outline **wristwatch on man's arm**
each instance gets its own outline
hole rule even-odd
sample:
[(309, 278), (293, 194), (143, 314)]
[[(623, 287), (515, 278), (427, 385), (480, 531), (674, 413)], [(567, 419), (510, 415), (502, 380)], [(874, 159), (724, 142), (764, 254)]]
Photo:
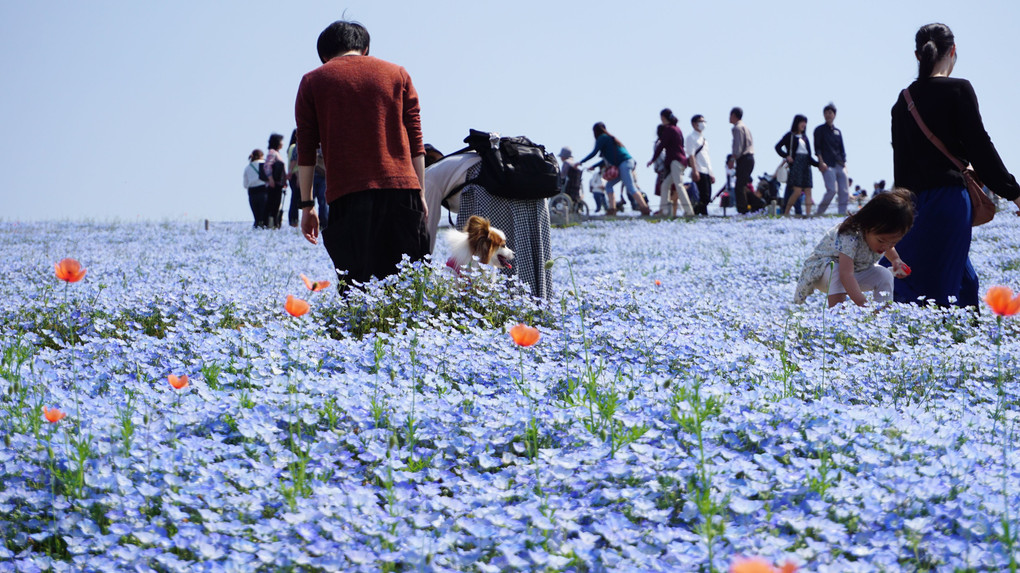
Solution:
[(298, 205), (300, 209), (311, 208), (315, 206), (315, 200), (313, 199), (308, 199), (310, 200), (305, 200), (299, 201)]

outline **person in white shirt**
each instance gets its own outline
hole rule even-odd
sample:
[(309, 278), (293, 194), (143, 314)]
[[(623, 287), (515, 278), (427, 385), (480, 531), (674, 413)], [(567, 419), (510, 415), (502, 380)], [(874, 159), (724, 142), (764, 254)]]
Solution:
[(712, 185), (715, 181), (710, 161), (708, 143), (703, 133), (706, 126), (706, 121), (703, 115), (698, 114), (691, 117), (691, 123), (694, 130), (685, 137), (685, 150), (692, 172), (691, 176), (698, 190), (699, 200), (694, 209), (696, 214), (708, 216), (707, 207), (711, 201)]
[(456, 213), (459, 209), (459, 190), (465, 185), (468, 170), (481, 162), (481, 157), (473, 151), (455, 154), (445, 157), (434, 148), (431, 150), (439, 154), (439, 159), (432, 161), (425, 171), (425, 196), (428, 209), (428, 219), (426, 225), (430, 241), (430, 253), (434, 248), (442, 210), (441, 207), (445, 206), (452, 212)]
[(268, 198), (268, 189), (266, 183), (260, 176), (264, 162), (264, 155), (261, 149), (255, 149), (249, 156), (249, 162), (243, 173), (243, 186), (248, 190), (249, 204), (253, 215), (255, 228), (268, 228), (268, 223), (266, 206)]
[(602, 175), (605, 169), (604, 165), (595, 173), (593, 173), (589, 181), (589, 188), (596, 203), (596, 214), (604, 209), (608, 211), (608, 205), (605, 193), (606, 182)]

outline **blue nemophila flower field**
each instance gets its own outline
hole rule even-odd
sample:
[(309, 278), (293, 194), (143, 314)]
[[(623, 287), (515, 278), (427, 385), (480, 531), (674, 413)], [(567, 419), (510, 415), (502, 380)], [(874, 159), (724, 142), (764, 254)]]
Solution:
[[(434, 264), (415, 264), (343, 301), (331, 290), (309, 293), (299, 276), (335, 281), (326, 253), (289, 232), (259, 232), (237, 225), (39, 224), (0, 224), (0, 417), (0, 571), (360, 571), (603, 571), (723, 571), (740, 554), (798, 563), (803, 571), (1000, 571), (1016, 565), (1020, 519), (1020, 457), (1016, 452), (1020, 322), (990, 314), (912, 306), (824, 309), (819, 293), (802, 307), (789, 304), (802, 261), (833, 220), (763, 219), (593, 223), (553, 231), (555, 298), (540, 304), (480, 275), (456, 281), (446, 269), (442, 240)], [(972, 256), (984, 289), (997, 283), (1020, 288), (1019, 219), (1003, 216), (976, 230)], [(57, 281), (53, 264), (66, 256), (78, 259), (88, 274), (77, 284)], [(540, 329), (539, 343), (519, 348), (506, 332), (520, 322)], [(297, 319), (283, 311), (288, 293), (310, 302), (311, 312)], [(49, 423), (43, 407), (63, 410), (67, 418)], [(190, 378), (180, 391), (168, 384), (169, 374)]]

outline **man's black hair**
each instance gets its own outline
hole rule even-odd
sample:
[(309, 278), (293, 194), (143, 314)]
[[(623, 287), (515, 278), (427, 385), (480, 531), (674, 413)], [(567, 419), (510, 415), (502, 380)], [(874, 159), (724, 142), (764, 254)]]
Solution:
[(734, 107), (731, 111), (731, 115), (735, 116), (738, 120), (742, 120), (743, 112), (742, 108), (738, 107)]
[(823, 114), (825, 111), (829, 111), (831, 110), (835, 115), (837, 112), (837, 110), (835, 106), (832, 102), (829, 102), (823, 109)]
[(329, 25), (320, 35), (317, 42), (317, 49), (320, 60), (324, 63), (335, 57), (351, 51), (358, 51), (368, 55), (370, 43), (370, 36), (367, 30), (362, 24), (352, 21), (338, 20)]

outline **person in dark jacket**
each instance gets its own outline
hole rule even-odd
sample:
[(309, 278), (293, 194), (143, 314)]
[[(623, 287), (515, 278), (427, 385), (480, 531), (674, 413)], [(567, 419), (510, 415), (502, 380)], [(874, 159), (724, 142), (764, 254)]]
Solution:
[[(911, 260), (912, 274), (895, 282), (894, 299), (898, 302), (924, 303), (929, 298), (941, 306), (976, 307), (979, 299), (978, 278), (969, 258), (971, 238), (971, 203), (962, 174), (949, 159), (928, 140), (912, 115), (901, 92), (891, 112), (894, 177), (893, 187), (907, 188), (915, 194), (916, 215), (914, 225), (896, 248), (904, 260)], [(921, 27), (915, 35), (915, 55), (918, 61), (918, 79), (907, 87), (919, 116), (935, 136), (965, 164), (970, 163), (984, 183), (996, 194), (1020, 205), (1020, 186), (1004, 165), (984, 127), (974, 89), (966, 79), (949, 78), (956, 61), (955, 36), (945, 24), (933, 23)]]
[(848, 178), (846, 168), (846, 153), (842, 133), (834, 124), (836, 113), (836, 106), (830, 102), (823, 109), (825, 122), (814, 129), (814, 140), (815, 152), (820, 165), (819, 169), (822, 174), (825, 188), (825, 192), (816, 212), (819, 216), (824, 214), (833, 198), (837, 198), (838, 213), (846, 216), (849, 199), (849, 190), (853, 180)]
[(784, 216), (788, 213), (803, 193), (805, 197), (806, 216), (811, 216), (811, 208), (814, 203), (811, 196), (812, 182), (811, 166), (819, 167), (819, 162), (813, 158), (810, 143), (806, 134), (807, 120), (805, 116), (799, 114), (794, 117), (790, 131), (785, 134), (775, 146), (776, 152), (787, 161), (789, 170), (787, 184), (793, 190), (784, 208)]

